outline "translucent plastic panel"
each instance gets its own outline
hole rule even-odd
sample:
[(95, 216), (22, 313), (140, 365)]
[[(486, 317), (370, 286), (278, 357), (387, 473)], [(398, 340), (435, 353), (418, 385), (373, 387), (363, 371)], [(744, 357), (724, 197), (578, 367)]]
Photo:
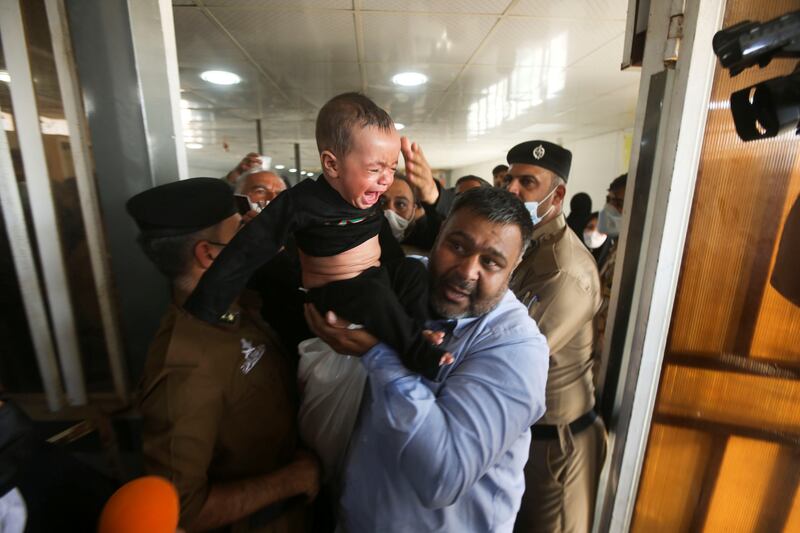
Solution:
[(758, 376), (741, 373), (683, 367), (668, 365), (664, 370), (656, 413), (683, 417), (690, 419), (759, 428), (764, 430), (800, 433), (800, 380)]
[(745, 532), (776, 531), (774, 529), (761, 526), (767, 519), (771, 507), (775, 504), (770, 489), (776, 475), (781, 476), (779, 469), (782, 465), (780, 459), (781, 447), (776, 444), (747, 439), (731, 438), (726, 446), (704, 527), (704, 531), (741, 531)]
[[(777, 59), (764, 69), (752, 68), (733, 78), (717, 65), (689, 228), (659, 390), (633, 521), (635, 531), (724, 531), (728, 532), (799, 531), (798, 490), (800, 470), (800, 309), (778, 294), (769, 283), (781, 234), (789, 210), (800, 193), (800, 139), (791, 132), (776, 138), (744, 144), (736, 134), (728, 102), (731, 92), (771, 78), (791, 74), (797, 60)], [(746, 20), (765, 21), (800, 8), (800, 0), (764, 2), (728, 0), (724, 27)]]
[[(669, 533), (688, 530), (693, 516), (694, 507), (700, 496), (702, 476), (711, 451), (712, 437), (703, 432), (654, 424), (651, 433), (646, 465), (642, 475), (640, 490), (642, 496), (632, 527), (633, 533)], [(670, 486), (670, 490), (663, 489)]]

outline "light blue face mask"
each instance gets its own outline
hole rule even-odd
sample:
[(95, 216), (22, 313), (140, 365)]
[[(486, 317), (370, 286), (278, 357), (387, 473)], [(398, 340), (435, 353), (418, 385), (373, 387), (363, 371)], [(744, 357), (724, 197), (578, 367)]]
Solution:
[(554, 206), (551, 204), (550, 208), (546, 211), (543, 215), (539, 216), (538, 212), (540, 205), (546, 201), (555, 191), (557, 187), (551, 190), (541, 201), (531, 201), (523, 203), (530, 213), (533, 225), (536, 226), (553, 210)]
[(609, 237), (614, 238), (618, 237), (620, 233), (622, 224), (622, 214), (618, 211), (610, 204), (606, 204), (599, 214), (598, 221), (598, 231), (607, 234)]

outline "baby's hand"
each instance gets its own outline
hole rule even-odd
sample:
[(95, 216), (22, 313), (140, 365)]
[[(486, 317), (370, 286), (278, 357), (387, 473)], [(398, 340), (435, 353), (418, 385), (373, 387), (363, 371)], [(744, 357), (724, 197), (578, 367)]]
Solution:
[(437, 346), (443, 342), (445, 335), (445, 333), (441, 331), (435, 331), (427, 329), (422, 331), (423, 336), (432, 344), (435, 346)]
[[(423, 330), (422, 335), (430, 342), (435, 346), (440, 345), (443, 341), (446, 333), (439, 331)], [(447, 352), (439, 359), (439, 366), (443, 366), (451, 364), (454, 362), (454, 358), (452, 354)]]

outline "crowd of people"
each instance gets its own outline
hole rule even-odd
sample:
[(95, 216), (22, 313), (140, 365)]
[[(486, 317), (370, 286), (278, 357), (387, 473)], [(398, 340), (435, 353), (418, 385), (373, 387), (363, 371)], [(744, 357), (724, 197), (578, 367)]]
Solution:
[[(595, 364), (600, 353), (625, 191), (625, 175), (612, 181), (604, 210), (593, 213), (588, 194), (573, 195), (569, 217), (564, 216), (572, 157), (570, 150), (540, 139), (510, 147), (505, 162), (492, 170), (493, 182), (471, 175), (460, 177), (451, 189), (436, 181), (421, 147), (398, 134), (389, 115), (363, 94), (347, 93), (332, 98), (318, 113), (316, 133), (322, 172), (291, 187), (282, 177), (262, 167), (258, 154), (249, 154), (224, 178), (194, 178), (155, 187), (131, 198), (126, 207), (140, 229), (139, 246), (170, 283), (172, 301), (150, 346), (138, 395), (146, 477), (120, 489), (109, 501), (101, 519), (101, 531), (123, 531), (118, 524), (147, 524), (129, 531), (426, 532), (578, 532), (591, 530), (599, 475), (606, 455), (606, 429), (595, 409)], [(235, 195), (247, 197), (244, 208), (237, 206)]]

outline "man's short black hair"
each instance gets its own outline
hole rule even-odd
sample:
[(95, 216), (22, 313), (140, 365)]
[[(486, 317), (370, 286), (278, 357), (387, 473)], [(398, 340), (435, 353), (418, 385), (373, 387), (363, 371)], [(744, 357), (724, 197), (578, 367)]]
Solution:
[(193, 247), (198, 241), (210, 239), (211, 232), (216, 226), (191, 233), (168, 236), (161, 236), (148, 233), (139, 234), (137, 241), (145, 255), (170, 282), (174, 282), (187, 273), (192, 259)]
[(483, 179), (478, 176), (472, 175), (466, 175), (461, 177), (456, 181), (455, 185), (456, 187), (460, 184), (467, 181), (474, 181), (478, 182), (481, 187), (488, 187), (491, 185), (487, 181)]
[(521, 233), (524, 251), (532, 236), (533, 226), (530, 213), (518, 197), (504, 189), (492, 187), (486, 188), (480, 187), (471, 189), (457, 196), (451, 208), (449, 217), (460, 210), (467, 209), (491, 222), (506, 225), (512, 224), (518, 226)]
[(492, 175), (495, 176), (499, 173), (502, 172), (507, 172), (509, 168), (507, 165), (503, 164), (498, 164), (492, 171)]
[(618, 191), (626, 187), (626, 185), (628, 174), (626, 173), (619, 176), (612, 181), (609, 187), (608, 191)]
[(395, 180), (399, 180), (405, 182), (408, 186), (411, 191), (412, 198), (411, 199), (414, 204), (418, 206), (422, 204), (418, 201), (417, 192), (415, 187), (408, 179), (406, 175), (398, 171), (394, 175)]

